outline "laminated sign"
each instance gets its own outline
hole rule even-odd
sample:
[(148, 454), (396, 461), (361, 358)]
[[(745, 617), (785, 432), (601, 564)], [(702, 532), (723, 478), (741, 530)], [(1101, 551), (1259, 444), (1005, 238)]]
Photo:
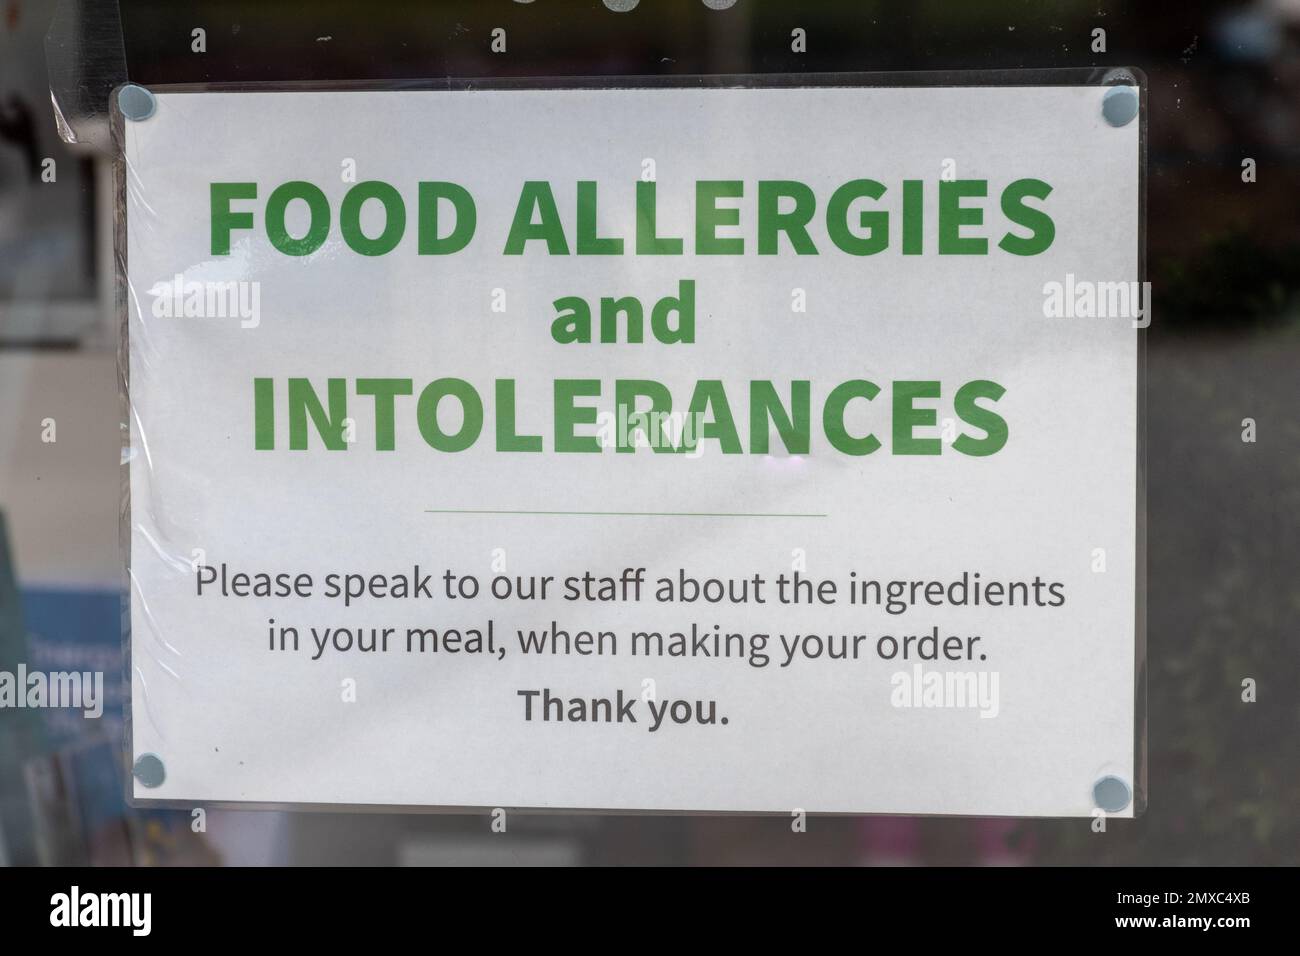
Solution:
[(654, 87), (260, 91), (122, 90), (117, 99), (126, 406), (133, 786), (137, 800), (439, 807), (1029, 815), (1132, 815), (1142, 807), (1140, 344), (1150, 305), (1142, 274), (1142, 86), (1131, 77), (1117, 85), (941, 86), (705, 84)]

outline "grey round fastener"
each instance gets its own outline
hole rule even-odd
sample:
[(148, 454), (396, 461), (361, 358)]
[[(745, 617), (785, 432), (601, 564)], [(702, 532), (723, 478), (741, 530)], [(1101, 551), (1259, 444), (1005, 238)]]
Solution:
[(1128, 806), (1131, 799), (1131, 792), (1127, 783), (1119, 777), (1112, 775), (1106, 775), (1095, 782), (1093, 789), (1093, 798), (1096, 806), (1106, 812), (1111, 813), (1120, 812)]
[(152, 93), (145, 88), (136, 84), (127, 84), (118, 91), (118, 105), (121, 112), (126, 119), (138, 122), (146, 120), (152, 116), (156, 110), (156, 99)]
[(611, 11), (620, 13), (632, 11), (639, 3), (639, 0), (603, 0), (604, 5)]
[(1139, 104), (1137, 92), (1133, 86), (1114, 86), (1107, 89), (1102, 101), (1102, 114), (1107, 123), (1114, 127), (1122, 127), (1128, 124), (1137, 116)]
[(146, 753), (136, 759), (133, 769), (133, 775), (146, 788), (156, 788), (162, 785), (166, 777), (165, 767), (162, 760), (156, 754)]

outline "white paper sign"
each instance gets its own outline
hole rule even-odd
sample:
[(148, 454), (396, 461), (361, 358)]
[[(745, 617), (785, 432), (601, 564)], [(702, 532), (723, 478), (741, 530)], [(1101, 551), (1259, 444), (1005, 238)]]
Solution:
[(132, 717), (133, 755), (158, 757), (134, 785), (138, 799), (387, 805), (1089, 816), (1100, 779), (1134, 782), (1138, 337), (1148, 314), (1139, 278), (1139, 122), (1107, 121), (1101, 87), (1054, 88), (529, 90), (406, 92), (162, 93), (150, 118), (125, 122), (129, 332)]

